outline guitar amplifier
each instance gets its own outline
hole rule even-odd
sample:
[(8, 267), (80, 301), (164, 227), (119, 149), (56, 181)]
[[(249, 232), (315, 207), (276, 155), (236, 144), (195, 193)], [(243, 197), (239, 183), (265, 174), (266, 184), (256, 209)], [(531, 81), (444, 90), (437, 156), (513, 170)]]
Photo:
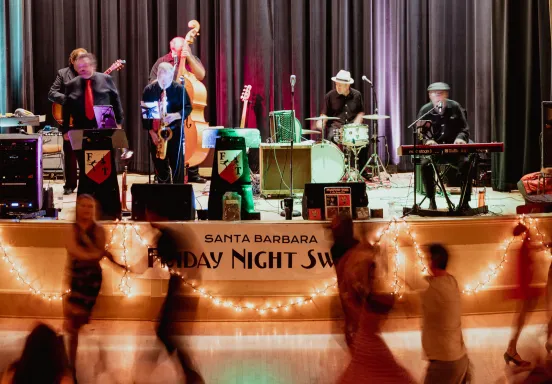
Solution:
[[(260, 184), (261, 195), (266, 197), (289, 196), (290, 170), (290, 159), (291, 155), (289, 143), (263, 144), (260, 144), (259, 156)], [(311, 172), (311, 144), (294, 144), (293, 149), (293, 193), (303, 193), (304, 185), (311, 182), (312, 178)]]
[(60, 131), (54, 130), (56, 131), (43, 131), (39, 132), (43, 140), (43, 172), (46, 174), (63, 174), (63, 136)]
[(0, 136), (0, 174), (2, 177), (0, 180), (0, 210), (2, 213), (11, 212), (30, 212), (42, 209), (43, 196), (42, 185), (43, 185), (42, 162), (42, 136), (37, 134), (32, 135), (16, 134), (5, 134)]

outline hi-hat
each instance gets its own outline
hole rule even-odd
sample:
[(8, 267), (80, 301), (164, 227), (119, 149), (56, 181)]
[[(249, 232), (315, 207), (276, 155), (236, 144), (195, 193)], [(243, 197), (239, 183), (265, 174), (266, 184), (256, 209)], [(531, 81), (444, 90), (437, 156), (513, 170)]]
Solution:
[(302, 134), (321, 134), (321, 132), (316, 130), (310, 130), (304, 129), (300, 132), (302, 132)]
[(337, 120), (341, 119), (337, 117), (323, 116), (318, 116), (316, 117), (306, 118), (305, 120), (317, 121), (322, 120)]
[(388, 119), (391, 117), (387, 115), (383, 115), (373, 114), (371, 115), (365, 115), (364, 114), (363, 119), (370, 120), (377, 120)]

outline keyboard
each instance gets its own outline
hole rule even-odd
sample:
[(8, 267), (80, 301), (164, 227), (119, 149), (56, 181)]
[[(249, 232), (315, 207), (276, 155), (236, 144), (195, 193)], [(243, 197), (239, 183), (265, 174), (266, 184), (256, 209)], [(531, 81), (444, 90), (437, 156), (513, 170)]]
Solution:
[(458, 144), (447, 144), (425, 145), (417, 145), (414, 151), (414, 145), (401, 145), (397, 150), (398, 156), (425, 155), (461, 154), (479, 153), (502, 152), (504, 151), (504, 143), (500, 142), (495, 142), (491, 143), (480, 143)]

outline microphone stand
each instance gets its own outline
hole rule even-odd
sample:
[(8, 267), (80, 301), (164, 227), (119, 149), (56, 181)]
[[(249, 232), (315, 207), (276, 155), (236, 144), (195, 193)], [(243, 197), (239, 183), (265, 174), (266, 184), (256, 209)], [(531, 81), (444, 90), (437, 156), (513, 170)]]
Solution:
[[(186, 154), (185, 143), (186, 139), (185, 134), (185, 109), (186, 95), (185, 80), (184, 76), (180, 76), (179, 80), (180, 80), (182, 87), (183, 85), (182, 105), (181, 128), (181, 135), (180, 145), (182, 149), (182, 153), (183, 153), (182, 157), (184, 169), (184, 184), (188, 184), (188, 165), (186, 164), (185, 155)], [(177, 160), (177, 167), (176, 171), (178, 172), (178, 163), (180, 160), (180, 153)], [(180, 152), (180, 148), (179, 151)]]
[(292, 217), (299, 217), (301, 214), (293, 209), (294, 198), (293, 189), (293, 145), (295, 137), (295, 119), (294, 96), (294, 86), (296, 86), (293, 79), (291, 86), (291, 91), (292, 99), (291, 97), (292, 120), (291, 124), (290, 159), (290, 195), (288, 198), (284, 198), (284, 210), (279, 215), (284, 216), (286, 220), (292, 220)]
[(413, 205), (410, 209), (405, 207), (403, 210), (403, 217), (411, 214), (415, 214), (418, 212), (419, 208), (417, 204), (417, 200), (416, 196), (417, 192), (417, 160), (419, 159), (419, 155), (416, 154), (417, 143), (417, 139), (419, 127), (416, 127), (416, 124), (423, 119), (437, 108), (435, 105), (434, 107), (417, 119), (406, 128), (409, 129), (413, 129), (413, 149), (414, 153), (413, 157), (414, 171), (414, 200)]

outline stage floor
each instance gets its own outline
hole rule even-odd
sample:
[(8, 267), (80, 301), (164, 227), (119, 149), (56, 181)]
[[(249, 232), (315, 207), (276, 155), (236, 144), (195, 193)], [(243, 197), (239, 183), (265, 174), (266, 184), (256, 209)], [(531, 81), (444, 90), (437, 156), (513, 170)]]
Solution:
[[(391, 175), (390, 181), (382, 185), (367, 182), (369, 205), (369, 209), (383, 208), (384, 218), (389, 218), (395, 216), (401, 217), (403, 207), (412, 207), (414, 198), (413, 173), (401, 173)], [(524, 204), (524, 199), (518, 191), (507, 193), (494, 191), (490, 188), (486, 188), (486, 201), (489, 208), (488, 216), (515, 215), (517, 206)], [(76, 193), (67, 196), (63, 196), (63, 179), (44, 180), (44, 185), (53, 187), (54, 193), (54, 203), (56, 208), (61, 208), (58, 220), (74, 220), (74, 208)], [(280, 199), (266, 199), (259, 196), (254, 197), (256, 210), (261, 212), (261, 221), (272, 221), (285, 220), (280, 214)], [(196, 209), (207, 209), (208, 205), (209, 187), (210, 181), (205, 184), (193, 184), (196, 198)], [(127, 206), (131, 210), (131, 198), (130, 188), (133, 183), (148, 183), (148, 175), (130, 174), (127, 177), (128, 186), (127, 199)], [(446, 209), (445, 197), (437, 196), (437, 204), (440, 209)], [(295, 209), (300, 212), (303, 210), (300, 196), (294, 201)], [(477, 206), (476, 188), (474, 189), (471, 206)], [(450, 199), (455, 204), (459, 201), (459, 195), (451, 195)], [(422, 200), (424, 195), (416, 194), (418, 205)], [(427, 199), (421, 207), (428, 207)], [(293, 220), (303, 220), (300, 216)], [(121, 175), (119, 175), (119, 183), (121, 186)]]
[[(180, 323), (178, 343), (189, 347), (192, 357), (205, 379), (206, 383), (310, 384), (334, 384), (350, 360), (341, 331), (342, 323), (328, 321), (302, 322), (265, 322), (261, 323), (241, 322)], [(77, 366), (79, 383), (181, 383), (179, 370), (164, 352), (156, 362), (148, 361), (144, 356), (157, 350), (159, 345), (155, 338), (154, 323), (129, 321), (95, 321), (85, 326), (80, 341)], [(505, 365), (502, 356), (506, 348), (513, 314), (463, 316), (463, 335), (474, 370), (474, 383), (514, 383), (513, 371)], [(390, 319), (384, 324), (383, 337), (400, 363), (407, 368), (419, 382), (424, 376), (426, 364), (421, 348), (420, 319)], [(4, 370), (20, 354), (25, 338), (36, 321), (29, 319), (0, 319), (0, 343), (3, 347), (0, 356), (0, 369)], [(518, 349), (523, 358), (533, 361), (544, 357), (545, 327), (547, 320), (545, 312), (535, 312), (531, 317), (520, 338)], [(60, 331), (62, 320), (43, 320)], [(518, 373), (514, 379), (523, 379), (528, 373)]]

